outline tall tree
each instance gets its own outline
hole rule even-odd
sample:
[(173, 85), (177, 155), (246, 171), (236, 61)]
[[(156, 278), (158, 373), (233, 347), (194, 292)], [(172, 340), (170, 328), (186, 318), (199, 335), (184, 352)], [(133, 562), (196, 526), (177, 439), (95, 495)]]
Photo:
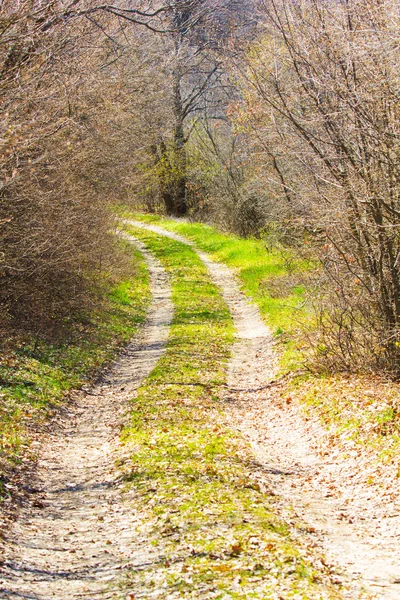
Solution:
[(203, 111), (209, 101), (211, 91), (217, 84), (221, 76), (221, 64), (217, 56), (212, 52), (206, 30), (211, 25), (213, 12), (204, 0), (183, 0), (172, 3), (170, 40), (171, 46), (171, 96), (173, 112), (172, 135), (167, 143), (165, 139), (165, 134), (161, 133), (155, 159), (159, 162), (161, 176), (160, 180), (161, 192), (168, 214), (184, 215), (188, 210), (187, 195), (187, 155), (186, 148), (196, 115)]

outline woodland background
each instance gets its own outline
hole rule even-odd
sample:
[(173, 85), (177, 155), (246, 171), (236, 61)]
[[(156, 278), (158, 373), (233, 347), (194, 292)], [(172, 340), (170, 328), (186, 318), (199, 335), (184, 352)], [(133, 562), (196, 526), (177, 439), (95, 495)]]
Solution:
[(29, 337), (64, 341), (90, 324), (91, 315), (105, 300), (106, 291), (131, 267), (115, 236), (116, 206), (125, 205), (141, 210), (204, 220), (239, 235), (262, 237), (268, 250), (288, 252), (314, 266), (307, 284), (310, 304), (308, 335), (309, 359), (314, 369), (378, 372), (397, 379), (400, 373), (400, 174), (399, 115), (400, 14), (395, 0), (130, 0), (104, 5), (92, 0), (2, 0), (0, 16), (0, 145), (0, 337), (5, 348)]

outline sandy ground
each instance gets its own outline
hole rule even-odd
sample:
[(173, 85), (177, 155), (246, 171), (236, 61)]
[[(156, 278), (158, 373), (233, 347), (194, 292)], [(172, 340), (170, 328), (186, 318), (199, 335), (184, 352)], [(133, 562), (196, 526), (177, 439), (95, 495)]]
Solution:
[(199, 256), (207, 266), (214, 281), (220, 288), (233, 316), (237, 334), (229, 375), (229, 392), (227, 396), (227, 424), (238, 428), (250, 443), (261, 474), (268, 480), (268, 484), (282, 500), (282, 510), (287, 511), (287, 503), (292, 506), (291, 512), (306, 522), (308, 532), (323, 549), (329, 562), (340, 567), (345, 578), (350, 579), (352, 590), (349, 597), (356, 598), (365, 587), (374, 598), (399, 600), (400, 596), (400, 500), (397, 481), (393, 482), (392, 494), (383, 493), (378, 485), (373, 487), (365, 483), (365, 473), (368, 469), (369, 455), (355, 463), (350, 454), (348, 461), (336, 448), (329, 448), (329, 434), (319, 424), (317, 419), (305, 421), (299, 407), (289, 399), (283, 401), (274, 381), (277, 363), (270, 332), (262, 320), (258, 308), (243, 295), (235, 277), (227, 267), (212, 261), (184, 237), (167, 231), (157, 226), (130, 222), (135, 225), (188, 244), (195, 248)]
[(141, 564), (154, 559), (154, 551), (149, 545), (143, 532), (146, 526), (136, 508), (133, 497), (125, 493), (122, 472), (116, 468), (116, 460), (122, 466), (133, 450), (120, 445), (120, 432), (123, 422), (128, 418), (129, 402), (141, 381), (151, 372), (164, 350), (173, 313), (168, 279), (160, 264), (147, 252), (143, 244), (126, 235), (143, 252), (149, 268), (153, 298), (147, 321), (137, 339), (128, 347), (95, 387), (87, 393), (79, 395), (74, 403), (61, 411), (52, 424), (52, 432), (43, 440), (37, 472), (31, 487), (30, 501), (24, 505), (14, 526), (8, 536), (4, 550), (4, 565), (0, 573), (0, 598), (47, 600), (126, 598), (126, 591), (122, 596), (118, 584), (122, 577), (124, 568), (140, 568)]

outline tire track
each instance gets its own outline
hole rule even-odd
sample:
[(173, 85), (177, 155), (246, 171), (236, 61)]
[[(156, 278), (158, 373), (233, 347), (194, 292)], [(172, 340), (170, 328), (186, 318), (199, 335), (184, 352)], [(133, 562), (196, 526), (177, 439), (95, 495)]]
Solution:
[(128, 459), (133, 449), (123, 448), (120, 443), (120, 431), (122, 423), (129, 418), (129, 401), (144, 378), (149, 375), (164, 352), (173, 314), (169, 281), (165, 270), (140, 241), (126, 234), (120, 234), (123, 238), (136, 245), (145, 258), (149, 270), (152, 299), (146, 323), (136, 339), (130, 344), (95, 387), (87, 393), (79, 395), (75, 402), (62, 410), (52, 425), (52, 432), (42, 444), (33, 499), (23, 507), (15, 524), (5, 541), (3, 569), (0, 573), (0, 597), (38, 600), (95, 599), (127, 597), (119, 588), (124, 569), (140, 569), (141, 565), (157, 559), (156, 551), (147, 544), (146, 525), (134, 503), (134, 492), (125, 493), (122, 473), (116, 467), (116, 460), (121, 464)]

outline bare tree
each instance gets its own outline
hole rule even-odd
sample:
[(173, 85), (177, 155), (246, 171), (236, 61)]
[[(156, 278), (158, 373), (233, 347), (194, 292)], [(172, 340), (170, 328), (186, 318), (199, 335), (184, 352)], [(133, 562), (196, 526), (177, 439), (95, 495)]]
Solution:
[(345, 0), (333, 3), (326, 0), (262, 0), (259, 5), (264, 25), (259, 42), (254, 45), (242, 73), (246, 94), (245, 107), (239, 118), (254, 131), (253, 140), (272, 177), (275, 172), (276, 190), (270, 185), (271, 195), (281, 202), (296, 204), (296, 214), (303, 214), (323, 239), (323, 264), (337, 302), (335, 321), (336, 351), (332, 345), (333, 338), (322, 346), (327, 354), (340, 353), (342, 366), (366, 363), (365, 355), (360, 359), (361, 347), (368, 348), (371, 361), (398, 374), (400, 370), (399, 336), (400, 300), (399, 191), (398, 68), (400, 46), (398, 9), (395, 2)]
[(115, 198), (111, 191), (119, 188), (116, 184), (119, 177), (109, 121), (110, 105), (103, 93), (111, 89), (102, 77), (111, 42), (102, 31), (112, 30), (111, 17), (103, 11), (99, 13), (98, 28), (87, 17), (73, 18), (78, 5), (90, 7), (87, 3), (44, 2), (33, 0), (25, 3), (3, 2), (1, 11), (0, 68), (2, 75), (0, 93), (3, 110), (1, 118), (0, 207), (1, 248), (0, 255), (0, 303), (2, 329), (8, 327), (54, 335), (62, 333), (63, 325), (97, 305), (108, 281), (105, 272), (112, 272), (111, 265), (116, 256), (116, 245), (110, 232), (113, 219), (108, 207)]

